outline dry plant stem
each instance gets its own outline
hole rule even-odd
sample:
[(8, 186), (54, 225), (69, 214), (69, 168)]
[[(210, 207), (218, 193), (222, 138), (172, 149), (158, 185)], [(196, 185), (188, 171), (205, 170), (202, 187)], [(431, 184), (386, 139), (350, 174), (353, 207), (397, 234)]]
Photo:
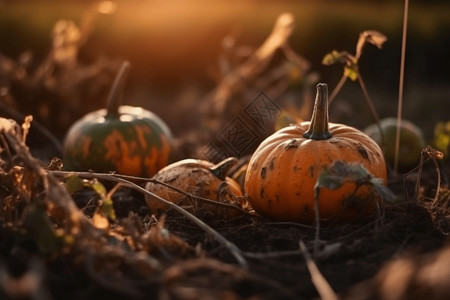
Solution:
[[(44, 126), (36, 120), (33, 120), (32, 124), (33, 128), (37, 130), (45, 138), (50, 142), (57, 152), (57, 153), (61, 154), (62, 152), (62, 148), (61, 144), (57, 138)], [(26, 116), (20, 113), (13, 110), (13, 109), (1, 102), (0, 103), (0, 111), (4, 112), (6, 114), (18, 122), (24, 120)]]
[(435, 196), (433, 200), (432, 204), (433, 208), (437, 203), (439, 198), (440, 187), (441, 183), (441, 175), (439, 166), (437, 160), (434, 158), (432, 158), (433, 163), (434, 163), (437, 175), (437, 184)]
[(417, 180), (415, 189), (416, 191), (416, 199), (418, 199), (419, 195), (420, 183), (422, 174), (422, 170), (424, 162), (424, 156), (423, 151), (420, 158), (420, 160), (418, 168)]
[(329, 97), (329, 105), (331, 105), (331, 104), (344, 85), (348, 77), (344, 75), (340, 78), (340, 79), (336, 86), (335, 87), (333, 91)]
[(299, 246), (302, 251), (304, 257), (306, 261), (306, 264), (311, 276), (311, 279), (320, 296), (321, 300), (338, 300), (338, 297), (330, 285), (321, 273), (317, 266), (311, 257), (303, 241), (299, 241)]
[(382, 149), (385, 145), (385, 141), (383, 132), (380, 123), (380, 119), (377, 113), (372, 101), (370, 97), (363, 79), (361, 75), (358, 70), (358, 75), (357, 77), (361, 88), (364, 94), (365, 99), (377, 124), (378, 129), (380, 133)]
[[(418, 168), (418, 172), (416, 186), (416, 196), (417, 198), (419, 194), (420, 184), (422, 173), (423, 164), (430, 159), (432, 160), (436, 170), (437, 178), (437, 183), (436, 192), (432, 202), (432, 206), (434, 207), (438, 201), (441, 182), (441, 175), (439, 165), (437, 161), (435, 156), (433, 156), (433, 150), (435, 149), (429, 149), (432, 147), (426, 146), (422, 151), (420, 160)], [(424, 160), (424, 156), (427, 154), (428, 158), (425, 162)]]
[(241, 83), (246, 80), (252, 79), (262, 72), (267, 66), (274, 55), (276, 50), (283, 46), (287, 41), (293, 30), (294, 26), (294, 18), (292, 14), (288, 13), (284, 13), (279, 16), (270, 34), (259, 48), (243, 63), (224, 77), (215, 89), (207, 99), (213, 103), (207, 103), (207, 106), (212, 105), (212, 107), (207, 107), (208, 110), (215, 115), (220, 115), (223, 111), (233, 92), (241, 87)]
[(395, 144), (394, 167), (394, 174), (397, 174), (398, 168), (398, 159), (400, 144), (400, 129), (402, 117), (403, 96), (404, 82), (405, 56), (406, 56), (406, 46), (407, 28), (408, 16), (409, 0), (405, 0), (404, 5), (403, 27), (402, 34), (401, 62), (400, 66), (399, 87), (398, 103), (397, 120), (396, 137)]
[[(423, 160), (423, 157), (422, 154), (419, 163), (419, 165), (415, 167), (411, 170), (405, 174), (403, 176), (403, 190), (406, 191), (407, 191), (406, 182), (406, 178), (417, 170), (418, 170), (417, 178), (415, 188), (416, 198), (418, 198), (420, 183), (421, 174), (422, 170), (422, 165), (427, 162), (430, 158), (425, 159), (427, 160)], [(406, 194), (405, 197), (406, 197), (405, 200), (407, 203), (409, 200), (408, 194)]]
[(242, 268), (247, 268), (248, 265), (239, 248), (221, 235), (215, 230), (198, 218), (179, 206), (156, 195), (148, 191), (142, 187), (130, 181), (118, 177), (113, 174), (82, 172), (51, 171), (55, 176), (64, 177), (71, 175), (76, 175), (83, 178), (90, 179), (95, 178), (120, 183), (125, 186), (135, 190), (163, 203), (186, 217), (203, 230), (212, 236), (221, 244), (228, 249), (235, 258)]
[(20, 140), (20, 131), (19, 127), (16, 123), (6, 119), (0, 118), (0, 130), (4, 136), (9, 145), (16, 154), (23, 161), (24, 165), (37, 175), (42, 181), (43, 188), (46, 192), (46, 196), (60, 214), (62, 213), (65, 217), (65, 226), (67, 226), (67, 231), (77, 236), (82, 230), (84, 234), (92, 236), (98, 233), (81, 213), (73, 202), (74, 201), (66, 201), (71, 198), (66, 189), (61, 186), (59, 181), (51, 174), (40, 166), (40, 162), (30, 154), (28, 147)]
[(315, 188), (314, 192), (315, 198), (315, 204), (314, 202), (315, 210), (315, 220), (316, 228), (314, 244), (314, 251), (313, 253), (314, 257), (317, 257), (318, 253), (318, 249), (320, 242), (320, 221), (319, 204), (319, 200), (320, 188)]
[(151, 182), (155, 184), (159, 184), (164, 186), (183, 195), (192, 199), (206, 203), (212, 205), (223, 207), (227, 209), (230, 209), (238, 211), (243, 214), (255, 218), (263, 218), (259, 216), (251, 213), (250, 212), (232, 204), (215, 201), (207, 198), (196, 196), (164, 182), (155, 179), (151, 179), (133, 176), (118, 174), (113, 174), (113, 176), (129, 181), (134, 182), (138, 181), (141, 182)]
[[(224, 208), (229, 209), (236, 210), (243, 214), (253, 217), (257, 216), (235, 205), (216, 201), (209, 199), (201, 197), (196, 196), (182, 190), (164, 182), (154, 179), (146, 179), (145, 181), (154, 183), (162, 185), (179, 193), (183, 195), (192, 199), (204, 202), (212, 205), (224, 207)], [(121, 177), (120, 175), (117, 176)]]

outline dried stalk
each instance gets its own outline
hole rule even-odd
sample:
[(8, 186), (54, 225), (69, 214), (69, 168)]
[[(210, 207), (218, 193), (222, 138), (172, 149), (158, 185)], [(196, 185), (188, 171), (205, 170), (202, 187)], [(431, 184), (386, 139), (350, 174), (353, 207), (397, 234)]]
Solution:
[(402, 37), (401, 60), (400, 68), (399, 87), (398, 103), (397, 120), (396, 137), (395, 144), (394, 167), (394, 173), (397, 174), (398, 166), (398, 159), (400, 144), (400, 129), (402, 117), (403, 96), (404, 82), (405, 56), (406, 56), (406, 46), (407, 28), (408, 16), (409, 0), (405, 0), (404, 5), (404, 13), (403, 26)]
[(312, 282), (317, 290), (322, 300), (338, 300), (338, 297), (330, 285), (321, 273), (317, 266), (311, 257), (303, 241), (299, 241), (299, 246), (302, 251), (304, 257), (306, 261), (307, 267), (310, 273)]
[(221, 245), (228, 249), (235, 258), (242, 268), (247, 268), (247, 263), (240, 250), (236, 245), (229, 241), (216, 231), (201, 220), (181, 207), (154, 194), (137, 184), (113, 174), (82, 172), (51, 171), (52, 174), (59, 177), (66, 177), (72, 175), (76, 175), (82, 178), (89, 179), (97, 178), (98, 179), (119, 183), (126, 187), (130, 188), (163, 203), (183, 215), (207, 233), (214, 237)]

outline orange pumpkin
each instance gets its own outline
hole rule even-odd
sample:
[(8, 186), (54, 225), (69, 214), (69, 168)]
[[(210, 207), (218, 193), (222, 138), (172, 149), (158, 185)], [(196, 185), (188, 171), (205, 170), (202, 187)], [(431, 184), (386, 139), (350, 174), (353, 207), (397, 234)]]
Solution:
[[(229, 158), (215, 165), (208, 161), (197, 159), (186, 159), (170, 164), (161, 170), (151, 178), (165, 184), (154, 182), (148, 182), (145, 187), (149, 191), (167, 200), (184, 207), (191, 212), (205, 216), (210, 216), (226, 218), (237, 216), (237, 210), (225, 208), (192, 199), (190, 197), (171, 188), (166, 185), (173, 187), (194, 196), (230, 204), (234, 204), (243, 208), (243, 193), (238, 183), (226, 175), (227, 171), (238, 161), (234, 158)], [(153, 213), (158, 214), (168, 209), (166, 205), (148, 196), (146, 198), (147, 205)]]
[[(314, 188), (320, 172), (326, 167), (339, 160), (349, 163), (360, 163), (374, 176), (381, 179), (386, 183), (387, 172), (383, 154), (378, 144), (365, 134), (350, 126), (328, 122), (328, 92), (326, 84), (318, 84), (314, 108), (311, 121), (289, 126), (277, 131), (262, 142), (251, 157), (245, 179), (245, 193), (251, 206), (261, 215), (280, 221), (294, 221), (308, 224), (312, 224), (315, 219), (314, 202), (315, 204)], [(362, 186), (356, 190), (356, 183), (348, 182), (339, 188), (334, 190), (322, 189), (318, 200), (319, 214), (322, 221), (347, 221), (374, 213), (383, 200), (368, 186)]]

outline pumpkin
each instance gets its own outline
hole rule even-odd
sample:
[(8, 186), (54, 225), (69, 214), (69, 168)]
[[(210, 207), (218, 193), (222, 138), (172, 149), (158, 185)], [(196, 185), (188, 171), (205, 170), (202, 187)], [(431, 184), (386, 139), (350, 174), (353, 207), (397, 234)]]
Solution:
[[(413, 167), (419, 163), (422, 149), (426, 146), (425, 139), (421, 129), (413, 123), (404, 119), (400, 123), (400, 137), (399, 146), (398, 165), (401, 169), (405, 169)], [(397, 125), (397, 119), (392, 117), (381, 119), (380, 121), (380, 125), (384, 140), (384, 145), (382, 144), (382, 140), (379, 128), (378, 128), (377, 124), (370, 125), (363, 131), (378, 143), (383, 150), (386, 161), (392, 165), (394, 165), (395, 155), (395, 149)]]
[(98, 172), (116, 172), (126, 175), (150, 177), (169, 163), (172, 155), (172, 135), (170, 129), (157, 115), (140, 107), (120, 105), (125, 77), (129, 67), (129, 63), (125, 62), (117, 74), (109, 95), (107, 108), (89, 113), (73, 124), (68, 131), (63, 146), (63, 157), (64, 169), (77, 171), (90, 170)]
[[(228, 158), (217, 164), (216, 165), (208, 161), (199, 159), (185, 159), (171, 164), (162, 169), (151, 178), (155, 180), (148, 182), (145, 186), (146, 189), (160, 197), (185, 208), (189, 211), (204, 216), (210, 216), (228, 218), (236, 216), (239, 212), (236, 210), (206, 204), (201, 201), (194, 201), (190, 197), (169, 187), (172, 187), (195, 196), (225, 203), (233, 204), (243, 208), (243, 193), (238, 183), (226, 175), (227, 171), (237, 162), (236, 158)], [(167, 205), (147, 196), (146, 201), (152, 213), (158, 215), (168, 209)]]
[[(357, 129), (343, 124), (328, 123), (328, 94), (327, 85), (319, 83), (317, 87), (317, 92), (311, 121), (289, 126), (279, 130), (264, 140), (255, 151), (250, 159), (245, 179), (245, 191), (249, 204), (260, 214), (266, 217), (281, 221), (292, 221), (311, 224), (315, 221), (315, 213), (314, 206), (315, 202), (314, 189), (319, 173), (338, 159), (347, 163), (360, 163), (374, 176), (386, 183), (387, 177), (386, 167), (382, 151), (375, 141)], [(362, 186), (356, 189), (357, 184), (353, 182), (346, 182), (339, 188), (333, 190), (322, 188), (318, 200), (319, 213), (321, 221), (333, 221), (342, 222), (352, 220), (359, 216), (365, 216), (374, 213), (383, 200), (368, 186)]]

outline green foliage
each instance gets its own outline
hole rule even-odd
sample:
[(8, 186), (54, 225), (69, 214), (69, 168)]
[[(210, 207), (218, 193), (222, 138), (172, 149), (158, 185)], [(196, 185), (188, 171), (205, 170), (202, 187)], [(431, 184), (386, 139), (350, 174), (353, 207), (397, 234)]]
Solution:
[(356, 81), (360, 75), (359, 74), (358, 65), (358, 61), (361, 56), (363, 52), (364, 46), (368, 43), (372, 44), (381, 49), (383, 44), (387, 41), (387, 37), (381, 33), (377, 31), (372, 30), (364, 31), (360, 34), (356, 47), (356, 51), (355, 55), (350, 54), (346, 51), (341, 51), (333, 50), (325, 55), (321, 63), (325, 65), (330, 65), (338, 63), (344, 64), (344, 72), (343, 76), (349, 78), (353, 81)]
[(23, 218), (23, 225), (27, 232), (18, 233), (22, 238), (31, 239), (36, 243), (41, 254), (50, 255), (59, 252), (65, 245), (69, 244), (71, 240), (70, 236), (64, 234), (56, 229), (51, 221), (44, 204), (35, 201), (28, 206)]
[(448, 122), (439, 122), (435, 125), (434, 134), (434, 143), (437, 148), (443, 152), (444, 156), (450, 153), (450, 121), (446, 121)]
[(98, 195), (100, 200), (99, 211), (102, 215), (112, 220), (116, 220), (116, 217), (111, 196), (111, 193), (108, 193), (104, 185), (96, 179), (86, 180), (88, 179), (82, 179), (75, 175), (67, 177), (66, 184), (68, 190), (70, 194), (72, 194), (84, 188), (88, 188), (93, 190)]

